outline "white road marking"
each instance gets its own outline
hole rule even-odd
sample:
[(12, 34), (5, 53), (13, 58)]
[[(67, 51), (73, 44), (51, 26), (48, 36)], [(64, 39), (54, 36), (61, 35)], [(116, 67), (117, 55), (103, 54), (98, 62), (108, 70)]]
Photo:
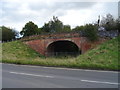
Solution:
[(9, 73), (22, 75), (35, 76), (40, 77), (53, 78), (55, 77), (51, 76), (39, 75), (26, 73), (13, 72), (9, 72)]
[(118, 85), (119, 83), (107, 82), (98, 81), (86, 80), (82, 80), (80, 81), (85, 82), (96, 83), (100, 83), (107, 84), (111, 84)]
[(48, 68), (55, 69), (68, 70), (78, 71), (82, 71), (95, 72), (100, 72), (113, 73), (120, 73), (117, 71), (109, 71), (97, 70), (92, 70), (82, 69), (78, 69), (66, 68), (54, 67), (46, 67), (40, 66), (43, 68), (47, 68), (50, 69)]
[[(96, 72), (100, 72), (113, 73), (120, 73), (117, 71), (109, 71), (97, 70), (92, 70), (82, 69), (78, 69), (66, 68), (54, 67), (50, 67), (38, 66), (26, 65), (21, 65), (11, 64), (7, 64), (8, 65), (19, 66), (32, 67), (36, 68), (34, 67), (38, 68), (38, 67), (42, 68), (55, 69), (68, 70), (83, 71)], [(3, 62), (2, 64), (4, 64)]]
[[(39, 77), (52, 78), (54, 78), (54, 76), (51, 76), (39, 75), (26, 73), (13, 72), (9, 72), (9, 73), (22, 75), (34, 76)], [(108, 82), (97, 81), (87, 80), (79, 80), (83, 82), (96, 83), (109, 84), (118, 85), (120, 83)]]

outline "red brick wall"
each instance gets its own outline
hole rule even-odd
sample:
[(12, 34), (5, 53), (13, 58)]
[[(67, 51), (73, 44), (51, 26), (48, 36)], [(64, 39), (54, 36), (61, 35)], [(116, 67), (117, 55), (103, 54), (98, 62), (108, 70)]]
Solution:
[[(81, 53), (84, 53), (90, 49), (91, 49), (91, 46), (93, 49), (93, 44), (95, 43), (90, 42), (85, 38), (87, 37), (81, 37), (77, 34), (57, 34), (53, 35), (48, 35), (38, 36), (40, 35), (34, 37), (38, 37), (41, 39), (36, 38), (38, 39), (28, 40), (24, 41), (25, 45), (26, 44), (31, 48), (43, 55), (46, 55), (47, 51), (47, 47), (52, 43), (56, 41), (65, 40), (66, 40), (70, 41), (74, 43), (78, 46), (81, 51)], [(100, 42), (99, 40), (98, 42), (94, 42), (97, 44), (101, 43)], [(73, 37), (69, 37), (69, 36), (73, 36)], [(77, 37), (74, 37), (75, 35)], [(40, 38), (43, 37), (45, 38)], [(30, 36), (29, 38), (31, 38)]]
[(76, 44), (82, 52), (83, 53), (90, 49), (91, 47), (92, 46), (88, 43), (86, 41), (84, 38), (76, 37), (72, 37), (74, 38), (67, 38), (61, 39), (63, 38), (59, 39), (41, 39), (37, 40), (25, 41), (24, 43), (26, 44), (31, 48), (43, 55), (45, 55), (47, 52), (47, 47), (52, 43), (56, 41), (65, 40), (71, 41), (72, 42)]
[(26, 44), (31, 48), (36, 51), (43, 55), (45, 54), (45, 49), (44, 40), (33, 40), (24, 42)]

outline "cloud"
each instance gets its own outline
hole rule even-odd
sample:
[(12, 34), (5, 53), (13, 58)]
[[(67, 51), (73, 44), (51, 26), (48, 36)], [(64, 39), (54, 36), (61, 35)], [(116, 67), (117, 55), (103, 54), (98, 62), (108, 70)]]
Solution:
[(41, 3), (34, 3), (36, 2), (33, 3), (28, 6), (32, 7), (30, 8), (34, 10), (49, 9), (50, 11), (50, 9), (54, 10), (61, 9), (67, 10), (70, 9), (76, 9), (89, 8), (95, 4), (95, 2), (86, 2), (88, 3), (84, 2), (59, 2), (45, 3), (47, 2)]
[(100, 2), (95, 4), (91, 7), (90, 8), (89, 10), (88, 8), (78, 9), (68, 10), (66, 15), (65, 13), (65, 16), (60, 17), (60, 20), (64, 22), (66, 24), (70, 24), (72, 27), (73, 28), (78, 25), (78, 26), (81, 25), (85, 25), (87, 23), (96, 23), (98, 19), (99, 14), (101, 17), (101, 18), (107, 14), (109, 13), (112, 14), (116, 19), (117, 17), (117, 5), (116, 7), (117, 3), (114, 2), (110, 3), (112, 2), (103, 3), (105, 2)]
[[(3, 25), (10, 26), (17, 29), (19, 31), (21, 31), (24, 26), (28, 21), (32, 21), (40, 27), (44, 25), (45, 22), (47, 22), (52, 19), (52, 16), (58, 16), (58, 17), (64, 24), (68, 24), (72, 26), (73, 27), (77, 25), (83, 25), (90, 22), (97, 20), (98, 15), (106, 14), (109, 12), (113, 14), (116, 8), (115, 4), (114, 3), (114, 7), (111, 7), (112, 3), (111, 2), (110, 6), (109, 6), (103, 2), (102, 3), (96, 2), (73, 2), (73, 0), (69, 2), (64, 1), (52, 0), (52, 2), (49, 1), (51, 0), (1, 0), (0, 3), (0, 8), (2, 8), (0, 11), (1, 13), (2, 11), (2, 16), (0, 16), (1, 19), (2, 17), (2, 22), (0, 22), (0, 25)], [(112, 8), (112, 9), (109, 10), (109, 8)]]
[(118, 15), (120, 19), (120, 0), (118, 3)]

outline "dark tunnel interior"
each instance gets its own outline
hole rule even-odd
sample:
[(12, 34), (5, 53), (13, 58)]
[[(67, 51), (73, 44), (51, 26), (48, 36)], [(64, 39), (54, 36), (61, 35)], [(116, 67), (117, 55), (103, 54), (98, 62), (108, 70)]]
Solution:
[(47, 50), (48, 54), (48, 56), (69, 56), (67, 55), (72, 56), (76, 56), (80, 54), (81, 54), (81, 52), (76, 44), (70, 41), (57, 41), (55, 42), (54, 42), (48, 46)]

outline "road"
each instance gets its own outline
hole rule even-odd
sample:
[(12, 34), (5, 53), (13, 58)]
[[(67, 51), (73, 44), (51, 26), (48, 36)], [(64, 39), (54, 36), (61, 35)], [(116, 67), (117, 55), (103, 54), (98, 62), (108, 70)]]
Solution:
[(2, 88), (118, 88), (118, 72), (112, 71), (105, 71), (91, 70), (77, 69), (59, 68), (50, 67), (34, 66), (24, 65), (6, 64), (2, 64)]

